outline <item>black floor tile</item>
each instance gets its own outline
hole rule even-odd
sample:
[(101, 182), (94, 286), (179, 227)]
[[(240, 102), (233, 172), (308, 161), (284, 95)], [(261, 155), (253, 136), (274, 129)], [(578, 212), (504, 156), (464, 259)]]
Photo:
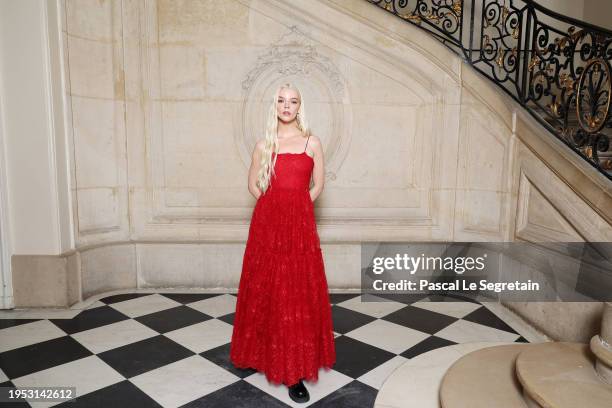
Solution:
[(79, 408), (101, 408), (112, 407), (110, 408), (131, 407), (154, 408), (163, 407), (128, 380), (122, 381), (78, 397), (77, 396), (76, 400), (64, 402), (56, 406), (68, 408), (70, 407)]
[(200, 353), (201, 356), (211, 361), (217, 365), (229, 371), (240, 378), (244, 378), (256, 372), (256, 370), (252, 369), (241, 369), (234, 366), (230, 359), (230, 352), (231, 342), (226, 344)]
[(382, 319), (388, 321), (426, 333), (430, 334), (434, 334), (439, 331), (458, 320), (457, 318), (412, 306), (408, 306), (382, 317)]
[(116, 303), (141, 297), (155, 295), (152, 293), (125, 293), (127, 294), (122, 294), (114, 295), (100, 299), (100, 302), (108, 304)]
[(204, 294), (194, 293), (159, 293), (162, 295), (170, 299), (183, 304), (187, 304), (223, 295), (223, 293), (213, 293), (215, 294), (208, 293)]
[(133, 319), (160, 333), (164, 333), (182, 328), (208, 320), (212, 319), (212, 317), (187, 306), (182, 305), (177, 307), (172, 308), (141, 316), (140, 316)]
[(438, 295), (433, 294), (428, 296), (429, 300), (435, 302), (467, 302), (472, 303), (479, 304), (479, 302), (467, 296), (463, 295), (454, 294)]
[(160, 367), (177, 361), (195, 354), (194, 352), (176, 343), (163, 335), (160, 335), (101, 353), (96, 355), (125, 377), (129, 378)]
[(373, 407), (378, 391), (374, 388), (355, 380), (329, 395), (309, 406), (315, 408), (336, 408), (340, 407), (345, 408), (369, 408)]
[(44, 319), (0, 319), (0, 330), (3, 329), (12, 327), (24, 324), (38, 321)]
[(72, 334), (129, 319), (129, 317), (109, 306), (102, 306), (91, 309), (84, 310), (72, 319), (48, 319), (53, 323), (67, 333)]
[(217, 319), (225, 322), (232, 325), (233, 327), (234, 321), (235, 313), (230, 313), (230, 314), (218, 317), (217, 318)]
[(522, 336), (520, 337), (516, 340), (515, 341), (515, 342), (524, 343), (529, 343), (529, 341)]
[(463, 320), (481, 324), (490, 327), (509, 332), (519, 334), (489, 310), (483, 306), (478, 309), (463, 317)]
[(179, 408), (269, 408), (285, 408), (290, 407), (270, 395), (246, 382), (241, 380), (234, 383), (182, 406)]
[(338, 333), (344, 334), (360, 327), (375, 320), (375, 318), (358, 312), (335, 305), (331, 307), (333, 323), (333, 330)]
[(420, 301), (426, 298), (428, 296), (424, 294), (404, 294), (400, 293), (380, 294), (376, 293), (375, 296), (381, 297), (391, 301), (402, 303), (409, 305), (416, 302)]
[[(408, 306), (389, 314), (381, 319), (432, 335), (400, 354), (407, 359), (435, 349), (455, 344), (432, 334), (460, 319), (409, 305), (428, 296), (430, 301), (447, 302), (459, 301), (478, 302), (455, 295), (374, 294), (387, 300), (403, 303)], [(185, 407), (272, 407), (287, 407), (287, 405), (244, 380), (257, 370), (236, 368), (229, 359), (231, 344), (227, 344), (199, 353), (202, 357), (237, 376), (241, 380), (182, 406)], [(166, 337), (161, 335), (101, 353), (97, 356), (127, 378), (144, 373), (196, 354)], [(91, 355), (89, 351), (69, 336), (59, 338), (0, 353), (0, 367), (11, 379)], [(335, 338), (336, 360), (334, 370), (356, 379), (393, 358), (395, 354), (344, 335)], [(133, 319), (161, 333), (165, 333), (214, 318), (187, 306), (192, 303), (224, 294), (160, 293), (165, 297), (179, 303), (177, 307), (140, 316)], [(76, 401), (66, 402), (60, 406), (87, 407), (160, 407), (157, 403), (127, 379), (79, 397)], [(313, 407), (368, 408), (373, 406), (378, 390), (355, 380), (311, 405)], [(54, 319), (50, 320), (64, 331), (71, 334), (125, 320), (130, 318), (111, 307), (105, 305), (98, 308), (85, 310), (73, 319)], [(375, 320), (374, 317), (345, 308), (337, 304), (358, 297), (364, 303), (370, 303), (358, 293), (330, 293), (334, 332), (345, 334)], [(486, 308), (482, 307), (463, 318), (466, 320), (514, 333), (515, 331)], [(140, 293), (110, 296), (102, 299), (103, 303), (110, 304), (156, 294)], [(42, 319), (0, 319), (0, 329), (37, 321)], [(233, 326), (235, 312), (216, 318)], [(27, 401), (13, 405), (1, 404), (1, 406), (28, 407)], [(9, 380), (0, 386), (12, 386)], [(527, 342), (522, 336), (516, 342)]]
[(362, 295), (359, 293), (353, 293), (349, 294), (339, 293), (333, 293), (329, 295), (330, 297), (330, 303), (332, 304), (336, 304), (349, 300), (353, 298)]
[(336, 363), (333, 368), (335, 370), (349, 376), (354, 379), (370, 371), (378, 366), (395, 357), (395, 354), (349, 337), (347, 336), (340, 336), (335, 339), (336, 359)]
[(89, 356), (93, 354), (87, 349), (70, 336), (61, 337), (26, 346), (0, 353), (0, 367), (10, 379), (15, 378)]
[[(22, 399), (17, 399), (13, 402), (4, 402), (0, 403), (1, 408), (28, 408), (32, 406), (26, 401)], [(0, 387), (15, 387), (15, 386), (11, 381), (8, 381), (0, 383)]]
[(457, 344), (457, 343), (441, 338), (435, 336), (431, 336), (407, 350), (399, 354), (403, 357), (410, 359), (415, 357), (426, 352), (439, 348)]

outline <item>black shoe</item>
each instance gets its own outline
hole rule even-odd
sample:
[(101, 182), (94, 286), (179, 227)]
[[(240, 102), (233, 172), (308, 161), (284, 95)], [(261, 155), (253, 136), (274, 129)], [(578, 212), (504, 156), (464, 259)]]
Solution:
[(300, 379), (298, 383), (288, 387), (289, 391), (289, 395), (292, 400), (298, 403), (304, 403), (309, 401), (309, 394), (301, 379)]

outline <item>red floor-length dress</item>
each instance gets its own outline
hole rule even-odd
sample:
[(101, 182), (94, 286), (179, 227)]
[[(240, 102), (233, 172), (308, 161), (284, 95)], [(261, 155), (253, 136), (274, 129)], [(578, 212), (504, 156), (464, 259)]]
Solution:
[(331, 368), (336, 360), (330, 301), (319, 239), (315, 223), (314, 206), (308, 190), (315, 161), (304, 150), (302, 153), (278, 153), (273, 177), (269, 187), (259, 198), (253, 211), (243, 262), (230, 349), (230, 359), (235, 366), (241, 368), (252, 368), (264, 373), (268, 381), (277, 384), (293, 385), (302, 378), (317, 382), (319, 367)]

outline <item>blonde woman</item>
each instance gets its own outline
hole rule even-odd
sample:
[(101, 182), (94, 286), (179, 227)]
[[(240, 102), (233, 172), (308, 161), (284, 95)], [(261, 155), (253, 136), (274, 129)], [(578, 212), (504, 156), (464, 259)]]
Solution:
[(248, 238), (243, 260), (230, 352), (231, 361), (237, 368), (251, 368), (264, 373), (269, 382), (287, 385), (290, 398), (296, 402), (307, 402), (310, 396), (302, 380), (317, 382), (319, 367), (332, 368), (336, 358), (328, 288), (314, 213), (314, 202), (321, 192), (324, 184), (324, 166), (322, 146), (319, 138), (311, 134), (305, 114), (305, 104), (298, 89), (288, 82), (277, 88), (269, 111), (265, 138), (257, 142), (253, 151), (248, 180), (249, 190), (257, 200), (251, 219)]

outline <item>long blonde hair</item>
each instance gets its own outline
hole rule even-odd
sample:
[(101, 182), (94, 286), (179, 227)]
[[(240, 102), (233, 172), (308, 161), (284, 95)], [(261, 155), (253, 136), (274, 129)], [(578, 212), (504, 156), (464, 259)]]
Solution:
[(279, 145), (277, 134), (278, 130), (278, 122), (277, 103), (280, 91), (285, 88), (295, 90), (299, 97), (301, 103), (296, 118), (298, 127), (306, 138), (310, 136), (310, 130), (306, 116), (305, 103), (299, 90), (293, 83), (284, 83), (276, 89), (272, 102), (269, 109), (265, 133), (265, 143), (260, 164), (260, 168), (258, 174), (257, 185), (264, 193), (270, 185), (270, 181), (274, 172), (274, 166), (276, 162), (277, 154), (272, 160), (272, 152), (278, 153)]

